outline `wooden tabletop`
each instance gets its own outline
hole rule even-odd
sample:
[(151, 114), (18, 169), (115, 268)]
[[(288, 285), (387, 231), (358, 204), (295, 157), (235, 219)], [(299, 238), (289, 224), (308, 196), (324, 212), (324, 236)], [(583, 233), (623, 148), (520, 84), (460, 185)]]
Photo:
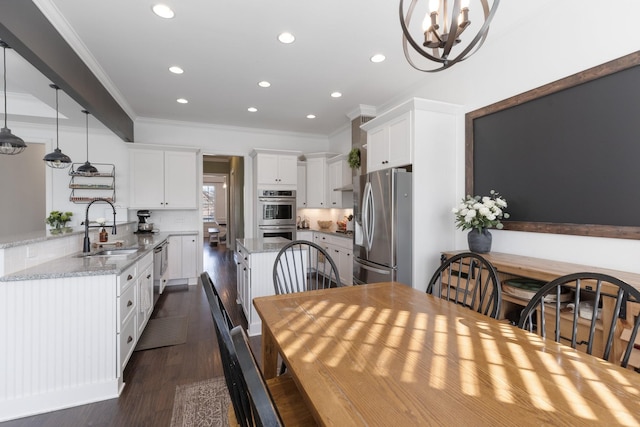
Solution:
[(262, 320), (263, 373), (268, 379), (276, 374), (278, 353), (284, 358), (291, 374), (320, 425), (335, 426), (506, 425), (640, 425), (640, 374), (631, 371), (521, 330), (398, 283), (381, 283), (257, 298), (253, 302)]

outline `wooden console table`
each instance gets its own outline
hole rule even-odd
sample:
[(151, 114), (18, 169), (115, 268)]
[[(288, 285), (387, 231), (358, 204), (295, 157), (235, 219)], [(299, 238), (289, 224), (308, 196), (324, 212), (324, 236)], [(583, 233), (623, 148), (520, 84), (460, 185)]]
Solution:
[[(548, 282), (565, 275), (580, 272), (592, 272), (610, 275), (626, 282), (632, 286), (640, 290), (640, 274), (585, 265), (564, 262), (510, 254), (492, 252), (487, 254), (481, 254), (496, 268), (501, 283), (514, 278), (525, 278)], [(527, 299), (519, 298), (503, 292), (502, 297), (502, 304), (498, 319), (506, 319), (510, 313), (516, 313), (529, 303)], [(631, 318), (640, 314), (640, 304), (628, 303), (627, 314)], [(619, 360), (623, 343), (614, 343), (614, 345), (610, 361)], [(634, 350), (630, 364), (636, 367), (640, 366), (640, 350)], [(597, 347), (604, 345), (596, 333), (596, 342), (593, 354), (602, 354), (602, 350)], [(444, 251), (441, 256), (447, 258), (466, 251)], [(603, 307), (603, 318), (607, 318), (607, 306), (606, 303)], [(617, 337), (621, 336), (624, 326), (617, 328)], [(597, 328), (602, 331), (602, 325), (598, 323)], [(547, 336), (552, 336), (551, 331), (547, 330)], [(553, 323), (547, 320), (547, 328)], [(547, 312), (547, 316), (553, 314)]]

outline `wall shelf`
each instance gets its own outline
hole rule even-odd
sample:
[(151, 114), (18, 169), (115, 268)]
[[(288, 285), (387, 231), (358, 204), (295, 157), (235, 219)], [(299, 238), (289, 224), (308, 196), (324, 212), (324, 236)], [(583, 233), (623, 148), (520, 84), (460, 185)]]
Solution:
[(115, 164), (92, 163), (99, 171), (95, 173), (87, 173), (76, 170), (84, 163), (73, 163), (69, 172), (70, 177), (69, 187), (71, 190), (69, 200), (74, 203), (89, 203), (98, 198), (107, 200), (111, 202), (115, 202)]

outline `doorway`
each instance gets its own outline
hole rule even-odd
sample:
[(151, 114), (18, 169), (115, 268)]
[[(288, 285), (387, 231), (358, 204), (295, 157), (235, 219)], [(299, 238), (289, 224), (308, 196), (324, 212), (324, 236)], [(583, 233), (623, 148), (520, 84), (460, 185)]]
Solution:
[[(203, 155), (202, 209), (202, 222), (205, 241), (209, 242), (208, 228), (219, 228), (218, 239), (211, 239), (219, 245), (224, 243), (228, 249), (235, 250), (235, 239), (244, 236), (244, 199), (243, 195), (244, 183), (244, 158), (237, 156)], [(214, 220), (218, 227), (214, 227)]]

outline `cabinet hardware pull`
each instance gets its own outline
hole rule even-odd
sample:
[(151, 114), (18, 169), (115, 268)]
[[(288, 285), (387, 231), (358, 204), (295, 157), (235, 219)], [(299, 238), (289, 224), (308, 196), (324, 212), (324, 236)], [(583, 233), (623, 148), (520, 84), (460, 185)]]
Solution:
[(132, 275), (128, 275), (127, 280), (130, 280), (134, 277)]
[(151, 274), (148, 274), (146, 278), (149, 279), (151, 276)]
[(129, 307), (133, 305), (132, 301), (130, 299), (127, 304), (127, 307)]
[(134, 339), (130, 336), (128, 336), (127, 343), (131, 343), (133, 340)]

